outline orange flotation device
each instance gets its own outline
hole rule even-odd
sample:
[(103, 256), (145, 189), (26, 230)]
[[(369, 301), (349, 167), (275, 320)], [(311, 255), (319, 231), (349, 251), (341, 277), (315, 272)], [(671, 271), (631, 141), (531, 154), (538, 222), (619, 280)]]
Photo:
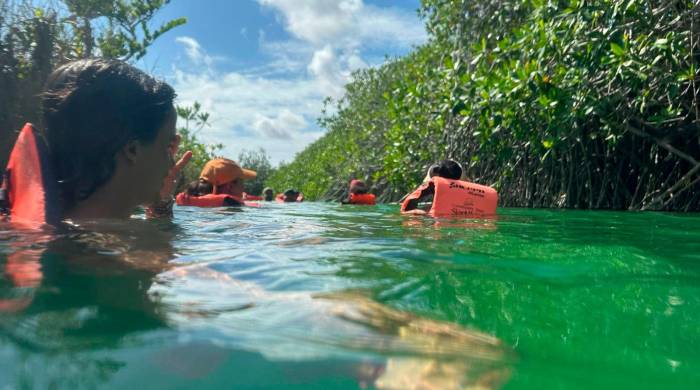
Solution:
[(61, 214), (58, 191), (58, 184), (54, 178), (50, 166), (48, 148), (44, 140), (32, 125), (27, 123), (23, 128), (18, 137), (11, 153), (7, 168), (2, 177), (2, 183), (0, 191), (0, 211), (13, 222), (35, 225), (60, 223)]
[(417, 201), (430, 186), (434, 186), (434, 193), (433, 202), (428, 214), (433, 217), (450, 216), (471, 218), (472, 217), (482, 217), (496, 214), (498, 195), (494, 188), (465, 181), (447, 179), (440, 177), (434, 177), (422, 185), (404, 200), (401, 208), (401, 212), (407, 212), (411, 201)]
[(190, 195), (184, 192), (181, 192), (176, 197), (176, 204), (180, 206), (187, 206), (211, 208), (212, 207), (236, 207), (240, 206), (259, 207), (258, 203), (246, 201), (238, 197), (228, 194), (209, 194), (198, 196)]
[(368, 193), (364, 194), (360, 194), (350, 193), (349, 198), (349, 203), (359, 205), (376, 205), (376, 195)]

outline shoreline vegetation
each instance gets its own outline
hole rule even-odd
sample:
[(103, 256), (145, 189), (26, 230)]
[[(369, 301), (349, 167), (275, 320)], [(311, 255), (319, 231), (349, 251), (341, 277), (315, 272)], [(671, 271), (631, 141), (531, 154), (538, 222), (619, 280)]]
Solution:
[[(289, 162), (273, 169), (264, 150), (243, 152), (240, 157), (265, 167), (268, 179), (260, 178), (248, 192), (267, 186), (277, 189), (298, 188), (310, 200), (339, 200), (346, 196), (349, 179), (358, 178), (368, 183), (380, 202), (395, 202), (418, 184), (428, 166), (447, 157), (462, 162), (471, 181), (497, 188), (501, 206), (592, 209), (700, 211), (700, 3), (696, 0), (422, 0), (419, 12), (429, 33), (429, 41), (405, 56), (388, 60), (383, 66), (356, 71), (342, 98), (335, 101), (328, 99), (319, 123), (327, 132)], [(50, 71), (63, 62), (96, 55), (133, 61), (143, 56), (150, 45), (163, 34), (187, 21), (182, 17), (152, 28), (151, 19), (170, 0), (62, 0), (37, 9), (30, 0), (0, 0), (0, 164), (4, 167), (17, 132), (24, 122), (33, 122), (41, 128), (38, 95)], [(221, 149), (221, 145), (204, 145), (196, 136), (207, 124), (208, 115), (196, 105), (177, 109), (185, 124), (179, 131), (195, 155), (180, 186), (193, 179), (203, 164)]]
[(423, 0), (420, 11), (429, 32), (429, 41), (406, 56), (354, 74), (341, 100), (327, 103), (327, 113), (318, 121), (327, 133), (296, 156), (292, 162), (280, 166), (266, 184), (276, 188), (297, 187), (310, 199), (338, 199), (345, 195), (348, 179), (357, 178), (367, 181), (380, 202), (395, 201), (418, 184), (429, 164), (448, 157), (462, 162), (471, 181), (498, 188), (501, 206), (594, 209), (700, 211), (700, 23), (700, 2), (689, 0), (638, 1), (634, 0), (521, 0), (457, 1)]

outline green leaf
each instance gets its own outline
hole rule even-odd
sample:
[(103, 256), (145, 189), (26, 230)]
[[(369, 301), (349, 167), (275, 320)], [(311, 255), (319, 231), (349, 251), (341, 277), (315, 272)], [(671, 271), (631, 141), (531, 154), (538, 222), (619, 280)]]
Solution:
[(664, 38), (659, 38), (661, 39), (657, 39), (654, 43), (654, 46), (663, 49), (667, 49), (668, 47), (668, 39)]
[(625, 52), (625, 50), (619, 45), (615, 43), (611, 43), (611, 50), (616, 56), (620, 57), (624, 56)]

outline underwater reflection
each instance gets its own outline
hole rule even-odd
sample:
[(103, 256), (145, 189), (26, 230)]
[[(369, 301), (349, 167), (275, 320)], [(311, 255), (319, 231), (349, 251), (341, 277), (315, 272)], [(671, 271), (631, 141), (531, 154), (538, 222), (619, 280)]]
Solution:
[(429, 217), (422, 215), (405, 215), (401, 225), (405, 228), (425, 228), (432, 227), (437, 229), (442, 228), (457, 228), (473, 230), (496, 231), (497, 227), (498, 217), (496, 216), (484, 217), (476, 219), (452, 218), (443, 217), (437, 218)]
[[(223, 368), (242, 355), (266, 368), (284, 373), (286, 383), (314, 382), (329, 376), (348, 376), (357, 386), (384, 389), (449, 389), (498, 387), (507, 381), (515, 358), (512, 350), (496, 338), (474, 330), (400, 311), (372, 300), (362, 291), (327, 293), (271, 291), (254, 282), (235, 279), (204, 264), (175, 264), (177, 253), (172, 243), (183, 232), (172, 224), (137, 220), (120, 222), (76, 226), (40, 234), (4, 231), (0, 255), (3, 274), (0, 286), (0, 349), (16, 351), (16, 370), (2, 373), (5, 378), (15, 375), (37, 386), (47, 383), (94, 385), (111, 383), (122, 372), (133, 372), (136, 360), (123, 351), (143, 348), (147, 361), (157, 370), (148, 374), (152, 377), (177, 377), (193, 381), (222, 374)], [(56, 376), (52, 379), (31, 378), (25, 368), (46, 365), (45, 375)], [(154, 342), (147, 336), (164, 332), (173, 335)], [(196, 340), (181, 343), (184, 334)], [(279, 245), (300, 244), (294, 240)]]

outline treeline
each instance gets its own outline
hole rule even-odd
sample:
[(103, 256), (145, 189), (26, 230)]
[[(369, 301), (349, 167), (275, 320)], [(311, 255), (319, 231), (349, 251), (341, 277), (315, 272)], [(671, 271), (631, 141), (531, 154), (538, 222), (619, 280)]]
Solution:
[(343, 195), (349, 178), (367, 179), (382, 201), (395, 201), (417, 184), (431, 162), (451, 157), (463, 163), (471, 180), (498, 188), (503, 206), (673, 210), (700, 210), (700, 90), (700, 2), (689, 0), (423, 0), (421, 11), (430, 35), (429, 42), (404, 58), (395, 59), (380, 68), (359, 71), (331, 112), (319, 120), (328, 132), (273, 175), (267, 183), (276, 188), (297, 187), (312, 199), (337, 199)]

